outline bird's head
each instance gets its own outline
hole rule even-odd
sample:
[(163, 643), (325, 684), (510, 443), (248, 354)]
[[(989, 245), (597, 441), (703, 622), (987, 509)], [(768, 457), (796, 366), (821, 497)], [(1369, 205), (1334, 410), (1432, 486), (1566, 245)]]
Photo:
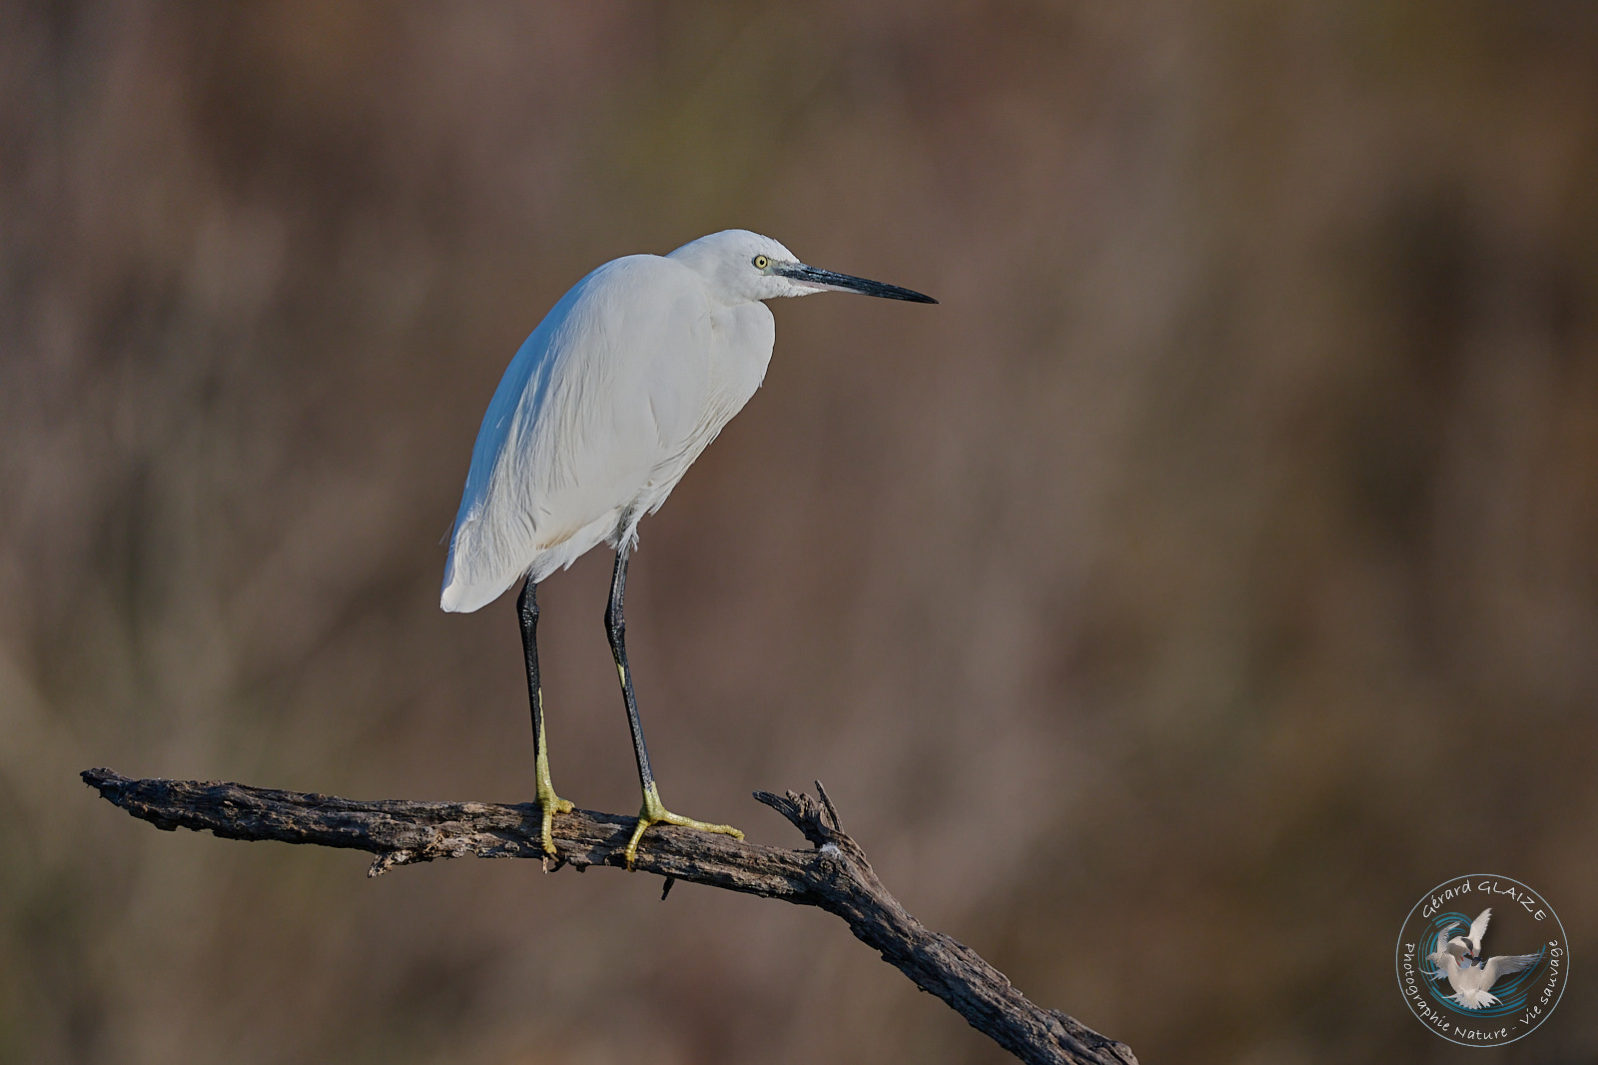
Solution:
[(825, 291), (842, 291), (913, 302), (936, 303), (935, 299), (914, 291), (806, 265), (778, 241), (746, 230), (728, 230), (702, 237), (671, 252), (667, 257), (680, 262), (704, 276), (712, 292), (729, 305), (785, 297), (797, 297)]

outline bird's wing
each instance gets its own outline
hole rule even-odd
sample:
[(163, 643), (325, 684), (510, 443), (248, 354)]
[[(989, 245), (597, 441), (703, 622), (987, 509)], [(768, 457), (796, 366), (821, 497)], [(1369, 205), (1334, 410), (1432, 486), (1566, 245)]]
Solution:
[(1438, 980), (1451, 979), (1451, 970), (1458, 967), (1458, 952), (1450, 940), (1450, 933), (1459, 926), (1457, 922), (1444, 927), (1438, 932), (1433, 951), (1426, 959), (1432, 962), (1434, 967), (1432, 978)]
[(703, 285), (690, 270), (655, 256), (631, 256), (607, 263), (584, 278), (559, 301), (516, 353), (491, 401), (480, 429), (452, 537), (440, 603), (446, 610), (473, 611), (494, 599), (524, 573), (540, 579), (612, 534), (627, 505), (641, 491), (667, 448), (661, 438), (689, 431), (703, 402), (707, 321)]
[(1489, 988), (1499, 979), (1510, 974), (1522, 971), (1531, 967), (1541, 960), (1542, 953), (1511, 956), (1494, 956), (1488, 960), (1485, 968), (1483, 986)]
[(551, 397), (550, 411), (562, 424), (550, 427), (561, 462), (545, 473), (555, 487), (560, 512), (597, 518), (610, 513), (613, 531), (634, 522), (668, 494), (699, 450), (691, 448), (711, 400), (712, 312), (701, 277), (679, 264), (656, 256), (637, 256), (581, 311), (594, 324), (584, 332), (600, 339), (561, 379), (558, 394)]
[(1486, 931), (1491, 918), (1492, 911), (1490, 907), (1483, 910), (1472, 923), (1469, 936), (1474, 953), (1480, 953)]

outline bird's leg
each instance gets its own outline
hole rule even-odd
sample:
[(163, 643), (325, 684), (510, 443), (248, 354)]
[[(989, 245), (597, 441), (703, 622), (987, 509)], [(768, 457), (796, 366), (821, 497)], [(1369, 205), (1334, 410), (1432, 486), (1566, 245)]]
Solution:
[(536, 601), (536, 584), (530, 577), (525, 583), (517, 602), (518, 616), (522, 637), (527, 675), (535, 753), (536, 794), (541, 813), (541, 841), (545, 853), (554, 857), (556, 851), (552, 836), (552, 818), (555, 813), (569, 813), (574, 808), (572, 803), (557, 796), (551, 782), (543, 717), (540, 676), (536, 644), (536, 627), (539, 613)]
[(627, 548), (623, 546), (617, 553), (610, 595), (605, 618), (607, 633), (620, 680), (633, 740), (643, 799), (639, 818), (625, 851), (626, 865), (631, 868), (636, 857), (637, 846), (645, 830), (652, 824), (665, 823), (743, 838), (743, 833), (731, 826), (701, 822), (668, 811), (661, 802), (653, 775), (637, 709), (632, 679), (626, 656), (623, 604), (628, 558)]

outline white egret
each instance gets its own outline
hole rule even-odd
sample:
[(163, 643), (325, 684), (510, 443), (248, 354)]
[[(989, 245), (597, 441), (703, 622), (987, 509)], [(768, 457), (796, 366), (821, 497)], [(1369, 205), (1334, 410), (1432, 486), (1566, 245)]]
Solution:
[(630, 255), (599, 266), (567, 292), (520, 347), (496, 389), (479, 430), (452, 535), (441, 594), (442, 609), (467, 613), (483, 608), (520, 579), (518, 606), (534, 732), (536, 792), (541, 808), (543, 848), (553, 855), (552, 816), (573, 808), (553, 790), (549, 771), (536, 646), (536, 584), (604, 541), (617, 550), (605, 622), (631, 730), (643, 799), (638, 820), (625, 852), (630, 867), (643, 831), (660, 822), (741, 837), (731, 826), (703, 823), (670, 812), (662, 805), (645, 746), (625, 650), (623, 604), (628, 561), (641, 517), (658, 509), (695, 459), (750, 398), (763, 380), (774, 344), (774, 320), (762, 300), (836, 290), (927, 304), (938, 302), (915, 291), (806, 266), (778, 241), (747, 231), (729, 230), (697, 239), (664, 256)]

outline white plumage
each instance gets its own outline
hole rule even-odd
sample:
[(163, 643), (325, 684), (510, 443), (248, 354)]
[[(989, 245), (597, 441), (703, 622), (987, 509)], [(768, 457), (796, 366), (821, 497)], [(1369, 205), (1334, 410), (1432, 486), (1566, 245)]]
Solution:
[(760, 299), (793, 294), (794, 281), (753, 272), (744, 286), (717, 286), (717, 266), (729, 251), (745, 262), (762, 253), (774, 261), (793, 261), (792, 253), (772, 239), (733, 230), (693, 242), (667, 256), (635, 255), (611, 261), (588, 274), (562, 298), (519, 349), (494, 394), (479, 432), (452, 537), (441, 598), (444, 610), (471, 612), (489, 603), (525, 574), (537, 582), (604, 541), (614, 547), (635, 537), (638, 520), (659, 508), (694, 460), (761, 385), (776, 338), (773, 317)]
[(698, 239), (664, 256), (632, 255), (609, 262), (584, 277), (559, 301), (514, 355), (484, 415), (451, 537), (440, 600), (444, 611), (475, 612), (522, 579), (518, 606), (534, 734), (536, 791), (542, 811), (541, 842), (547, 854), (555, 854), (552, 817), (573, 807), (554, 792), (548, 766), (536, 645), (537, 583), (604, 541), (618, 549), (605, 621), (634, 743), (644, 804), (624, 856), (631, 866), (644, 830), (661, 822), (737, 836), (737, 829), (680, 817), (662, 806), (645, 745), (625, 651), (623, 605), (628, 557), (641, 517), (659, 508), (695, 459), (754, 393), (764, 378), (774, 344), (774, 319), (761, 300), (839, 290), (914, 302), (937, 302), (917, 292), (804, 265), (781, 243), (748, 231), (730, 230)]
[(1531, 967), (1541, 959), (1541, 953), (1513, 956), (1494, 956), (1484, 960), (1479, 957), (1481, 947), (1491, 915), (1491, 908), (1485, 910), (1473, 921), (1468, 937), (1449, 936), (1460, 924), (1456, 923), (1445, 928), (1438, 934), (1433, 951), (1428, 957), (1435, 967), (1433, 979), (1447, 980), (1454, 992), (1449, 998), (1468, 1009), (1486, 1008), (1497, 1004), (1499, 999), (1489, 991), (1499, 979)]
[(1487, 929), (1491, 919), (1492, 911), (1490, 907), (1483, 910), (1473, 921), (1467, 937), (1453, 937), (1450, 941), (1450, 946), (1457, 944), (1462, 950), (1462, 956), (1473, 957), (1480, 954)]

